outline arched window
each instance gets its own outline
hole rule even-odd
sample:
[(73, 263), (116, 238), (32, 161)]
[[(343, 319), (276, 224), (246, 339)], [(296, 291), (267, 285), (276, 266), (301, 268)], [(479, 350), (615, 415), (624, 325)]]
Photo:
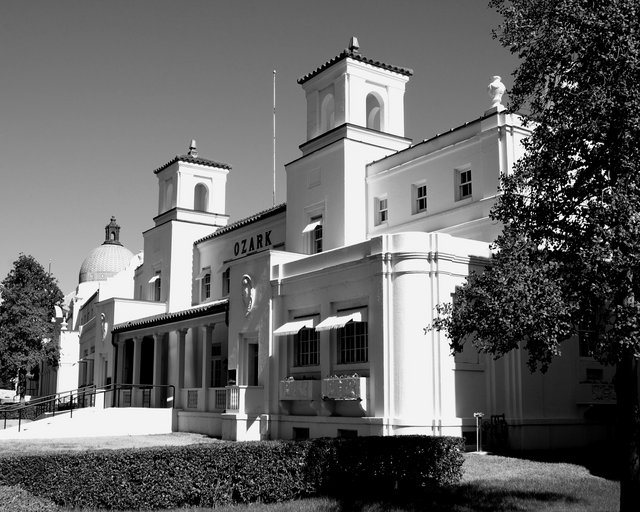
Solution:
[(322, 133), (327, 131), (333, 128), (335, 123), (335, 103), (333, 95), (329, 93), (323, 98), (321, 106), (320, 117), (320, 130)]
[(366, 122), (366, 127), (372, 129), (379, 131), (383, 130), (382, 118), (383, 114), (382, 101), (375, 93), (369, 93), (366, 98), (366, 111), (367, 115)]
[(173, 192), (174, 188), (173, 183), (173, 179), (170, 178), (165, 181), (165, 191), (164, 206), (163, 211), (167, 211), (173, 207)]
[(199, 211), (206, 212), (208, 209), (208, 190), (205, 185), (200, 183), (201, 184), (196, 185), (194, 192), (194, 210)]

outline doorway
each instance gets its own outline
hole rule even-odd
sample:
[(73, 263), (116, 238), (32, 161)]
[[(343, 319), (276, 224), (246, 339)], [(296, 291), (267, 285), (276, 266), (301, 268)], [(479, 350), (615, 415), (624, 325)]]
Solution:
[(257, 338), (246, 338), (247, 346), (246, 356), (247, 386), (258, 386), (258, 376), (259, 346)]

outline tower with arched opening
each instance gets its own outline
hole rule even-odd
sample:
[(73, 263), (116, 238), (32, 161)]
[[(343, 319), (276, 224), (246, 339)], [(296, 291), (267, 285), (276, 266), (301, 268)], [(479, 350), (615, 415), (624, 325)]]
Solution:
[(158, 204), (158, 214), (154, 219), (155, 226), (144, 233), (145, 262), (136, 274), (135, 299), (166, 302), (168, 312), (187, 307), (191, 304), (192, 243), (226, 225), (228, 221), (226, 210), (226, 182), (231, 166), (199, 157), (194, 139), (192, 140), (187, 154), (177, 156), (155, 171), (159, 183)]
[[(413, 73), (411, 69), (386, 64), (363, 56), (360, 52), (357, 38), (352, 38), (348, 48), (313, 71), (298, 80), (306, 94), (307, 110), (307, 138), (301, 145), (302, 157), (287, 165), (287, 243), (290, 250), (305, 253), (312, 253), (362, 241), (366, 238), (366, 164), (408, 147), (412, 141), (404, 137), (404, 99), (405, 85)], [(322, 244), (318, 243), (319, 228), (322, 234)]]

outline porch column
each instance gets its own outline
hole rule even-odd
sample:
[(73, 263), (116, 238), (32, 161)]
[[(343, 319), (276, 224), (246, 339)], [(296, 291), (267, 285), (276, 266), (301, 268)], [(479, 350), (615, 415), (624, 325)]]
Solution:
[[(162, 378), (162, 349), (164, 333), (153, 333), (154, 347), (153, 374), (153, 385), (158, 386), (162, 384), (161, 380)], [(166, 396), (165, 389), (157, 387), (153, 387), (153, 397), (152, 406), (157, 408), (166, 406), (162, 398)]]
[(181, 329), (177, 331), (177, 351), (176, 370), (175, 374), (177, 377), (176, 389), (175, 391), (176, 395), (174, 399), (175, 407), (183, 407), (182, 392), (184, 385), (185, 363), (185, 342), (188, 329)]
[(134, 345), (133, 358), (133, 374), (132, 383), (134, 386), (131, 393), (132, 399), (132, 406), (134, 407), (138, 405), (138, 395), (140, 391), (139, 384), (140, 386), (141, 360), (141, 349), (142, 339), (139, 335), (133, 338)]
[(214, 324), (209, 324), (204, 327), (205, 331), (202, 348), (202, 370), (201, 374), (202, 378), (201, 384), (203, 405), (198, 409), (205, 411), (209, 409), (208, 403), (209, 395), (209, 388), (211, 384), (211, 358)]
[(113, 380), (113, 384), (125, 384), (125, 352), (126, 340), (118, 339), (117, 344), (117, 349), (116, 360), (114, 363), (114, 368), (116, 368), (115, 375)]
[(125, 340), (120, 339), (119, 334), (116, 343), (112, 372), (113, 376), (112, 382), (111, 405), (113, 407), (119, 407), (120, 405), (121, 392), (118, 385), (124, 383), (124, 370), (125, 366), (124, 362), (125, 356)]

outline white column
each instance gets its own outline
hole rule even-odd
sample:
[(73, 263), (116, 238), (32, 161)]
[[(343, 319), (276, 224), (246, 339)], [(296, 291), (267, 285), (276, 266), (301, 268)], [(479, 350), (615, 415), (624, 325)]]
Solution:
[(125, 383), (124, 373), (125, 367), (125, 356), (126, 340), (118, 340), (117, 345), (117, 351), (116, 360), (114, 363), (114, 368), (117, 368), (115, 377), (113, 380), (113, 384), (121, 384)]
[(133, 378), (132, 378), (134, 386), (131, 393), (132, 399), (132, 406), (138, 406), (139, 404), (138, 396), (140, 392), (140, 388), (139, 387), (140, 383), (141, 363), (141, 351), (142, 337), (137, 336), (133, 338), (134, 345), (133, 360)]
[(204, 332), (204, 337), (202, 345), (202, 355), (201, 390), (202, 402), (199, 406), (199, 410), (205, 411), (208, 410), (209, 390), (211, 382), (211, 358), (214, 324), (205, 325)]
[(124, 382), (124, 371), (125, 365), (124, 361), (125, 357), (125, 340), (120, 340), (118, 337), (115, 359), (113, 362), (113, 368), (112, 372), (114, 377), (112, 381), (113, 386), (113, 405), (116, 407), (120, 405), (120, 401), (122, 397), (122, 393), (118, 386)]
[[(430, 311), (429, 300), (431, 294), (428, 259), (418, 256), (409, 256), (400, 258), (393, 258), (392, 294), (393, 329), (390, 333), (393, 337), (389, 342), (389, 382), (393, 393), (388, 395), (389, 402), (387, 410), (391, 421), (398, 419), (417, 426), (429, 425), (434, 417), (439, 420), (442, 416), (442, 375), (443, 371), (452, 376), (453, 372), (443, 369), (443, 360), (447, 362), (449, 357), (448, 346), (440, 347), (447, 341), (442, 339), (437, 343), (429, 343), (423, 339), (424, 312)], [(455, 396), (455, 388), (451, 394), (446, 393), (446, 397)], [(446, 293), (442, 284), (441, 295)], [(455, 410), (448, 401), (446, 406)]]
[(175, 407), (182, 407), (182, 391), (184, 387), (185, 359), (185, 340), (188, 329), (182, 329), (177, 331), (177, 357), (175, 363), (176, 367), (176, 371), (175, 373), (177, 377), (176, 381), (175, 398), (174, 397)]
[(196, 372), (198, 368), (196, 364), (197, 351), (198, 327), (194, 327), (186, 334), (184, 351), (185, 355), (184, 380), (184, 387), (188, 389), (194, 388), (198, 386)]
[[(162, 374), (162, 342), (164, 338), (164, 333), (153, 333), (154, 345), (153, 374), (153, 385), (158, 386), (162, 384), (161, 380)], [(162, 403), (163, 399), (166, 395), (165, 390), (158, 387), (155, 387), (153, 391), (153, 398), (152, 407), (164, 407), (165, 404)]]

